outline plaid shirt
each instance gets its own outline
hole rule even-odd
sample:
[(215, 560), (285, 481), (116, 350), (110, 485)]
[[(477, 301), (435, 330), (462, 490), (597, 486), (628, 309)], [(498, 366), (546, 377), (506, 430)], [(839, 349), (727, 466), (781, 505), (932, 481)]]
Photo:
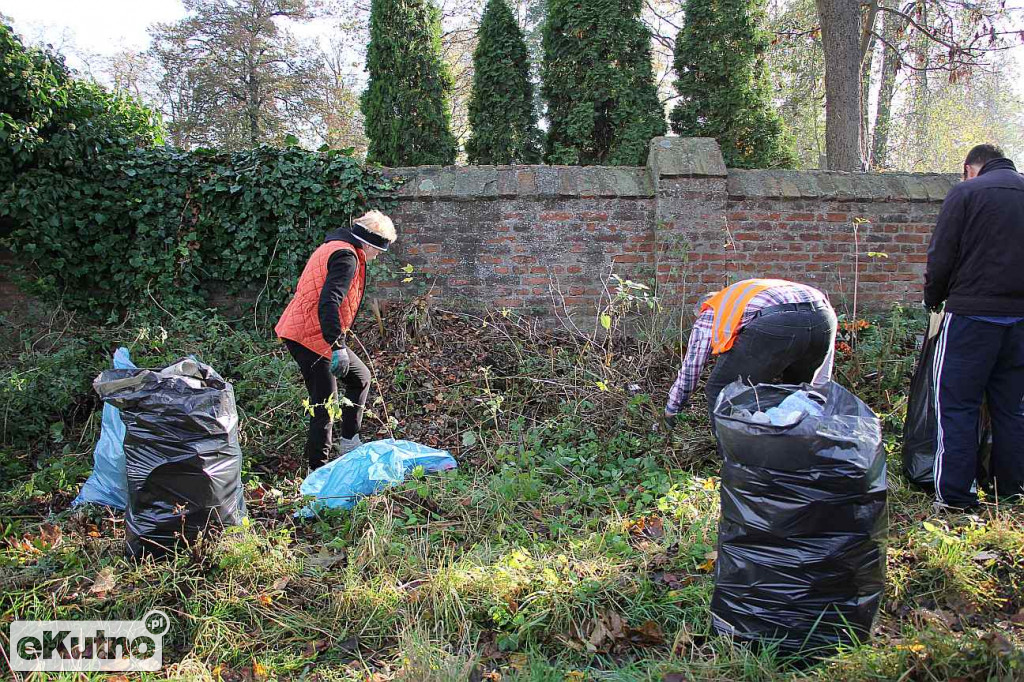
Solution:
[[(665, 410), (667, 414), (677, 414), (689, 400), (697, 385), (699, 377), (711, 353), (711, 346), (714, 316), (713, 309), (707, 309), (699, 315), (692, 329), (687, 345), (687, 352), (677, 377), (670, 391)], [(810, 286), (794, 283), (788, 283), (764, 291), (753, 297), (745, 309), (740, 322), (740, 331), (754, 317), (755, 313), (769, 307), (792, 303), (828, 301), (826, 295)], [(832, 373), (834, 357), (834, 343), (833, 341), (822, 365), (815, 374), (812, 382), (817, 384), (829, 381)]]

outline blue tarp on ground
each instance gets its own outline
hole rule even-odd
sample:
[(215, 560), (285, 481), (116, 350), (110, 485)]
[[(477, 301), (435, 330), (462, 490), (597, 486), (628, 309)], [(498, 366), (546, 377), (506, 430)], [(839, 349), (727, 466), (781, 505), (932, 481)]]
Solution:
[(329, 508), (351, 509), (360, 497), (373, 494), (390, 485), (401, 483), (411, 471), (421, 466), (427, 473), (454, 469), (457, 465), (455, 459), (446, 451), (434, 449), (411, 441), (387, 439), (365, 444), (312, 472), (301, 484), (300, 490), (303, 495), (315, 497), (314, 502), (299, 512), (307, 517), (317, 508)]

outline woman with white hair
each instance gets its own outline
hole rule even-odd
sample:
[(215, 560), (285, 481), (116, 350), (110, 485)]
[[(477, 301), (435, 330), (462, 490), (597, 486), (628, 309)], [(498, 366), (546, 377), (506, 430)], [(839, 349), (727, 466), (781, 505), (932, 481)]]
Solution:
[(282, 339), (300, 368), (313, 408), (305, 450), (311, 471), (323, 465), (330, 457), (332, 446), (332, 424), (326, 405), (337, 398), (339, 380), (344, 384), (345, 404), (342, 408), (339, 453), (344, 454), (360, 446), (359, 431), (371, 377), (365, 364), (346, 344), (346, 334), (357, 315), (364, 292), (366, 264), (385, 252), (396, 239), (396, 231), (389, 217), (373, 209), (354, 221), (350, 227), (336, 229), (328, 234), (324, 242), (310, 257), (299, 279), (295, 294), (275, 327), (276, 335)]

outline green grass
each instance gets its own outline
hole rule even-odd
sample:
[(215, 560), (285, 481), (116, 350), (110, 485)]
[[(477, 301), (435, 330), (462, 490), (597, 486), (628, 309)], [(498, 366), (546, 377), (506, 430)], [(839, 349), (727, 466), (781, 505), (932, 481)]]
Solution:
[[(540, 335), (512, 316), (477, 318), (415, 308), (390, 315), (384, 340), (373, 326), (362, 332), (377, 379), (363, 439), (393, 435), (451, 449), (461, 464), (455, 472), (417, 479), (361, 502), (352, 510), (298, 520), (304, 393), (297, 370), (281, 346), (206, 316), (105, 328), (38, 324), (6, 335), (9, 361), (0, 366), (0, 410), (6, 415), (0, 455), (0, 621), (18, 619), (133, 618), (159, 606), (173, 617), (167, 668), (148, 679), (467, 680), (1008, 680), (1024, 678), (1024, 512), (992, 505), (979, 517), (932, 515), (929, 496), (908, 488), (899, 473), (897, 441), (915, 323), (898, 313), (863, 331), (853, 355), (842, 358), (839, 375), (885, 417), (890, 453), (890, 529), (886, 596), (872, 641), (809, 666), (767, 649), (753, 650), (712, 634), (709, 617), (718, 507), (716, 459), (703, 405), (694, 404), (670, 438), (649, 430), (678, 363), (660, 342)], [(89, 384), (118, 343), (129, 344), (139, 365), (158, 366), (194, 352), (234, 383), (238, 401), (249, 520), (244, 526), (209, 535), (164, 563), (123, 561), (123, 518), (103, 511), (66, 509), (89, 471), (99, 424)]]

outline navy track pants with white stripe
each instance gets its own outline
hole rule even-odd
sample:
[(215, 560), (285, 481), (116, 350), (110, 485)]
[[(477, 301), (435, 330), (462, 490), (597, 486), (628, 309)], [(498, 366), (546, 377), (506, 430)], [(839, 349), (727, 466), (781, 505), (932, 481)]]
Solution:
[(936, 495), (940, 502), (955, 507), (969, 507), (977, 504), (977, 494), (974, 488), (979, 444), (979, 417), (983, 398), (987, 396), (992, 422), (992, 468), (999, 497), (1024, 493), (1024, 321), (1011, 325), (1001, 325), (947, 313), (939, 337), (935, 360), (937, 413), (939, 417), (937, 449), (934, 471)]

